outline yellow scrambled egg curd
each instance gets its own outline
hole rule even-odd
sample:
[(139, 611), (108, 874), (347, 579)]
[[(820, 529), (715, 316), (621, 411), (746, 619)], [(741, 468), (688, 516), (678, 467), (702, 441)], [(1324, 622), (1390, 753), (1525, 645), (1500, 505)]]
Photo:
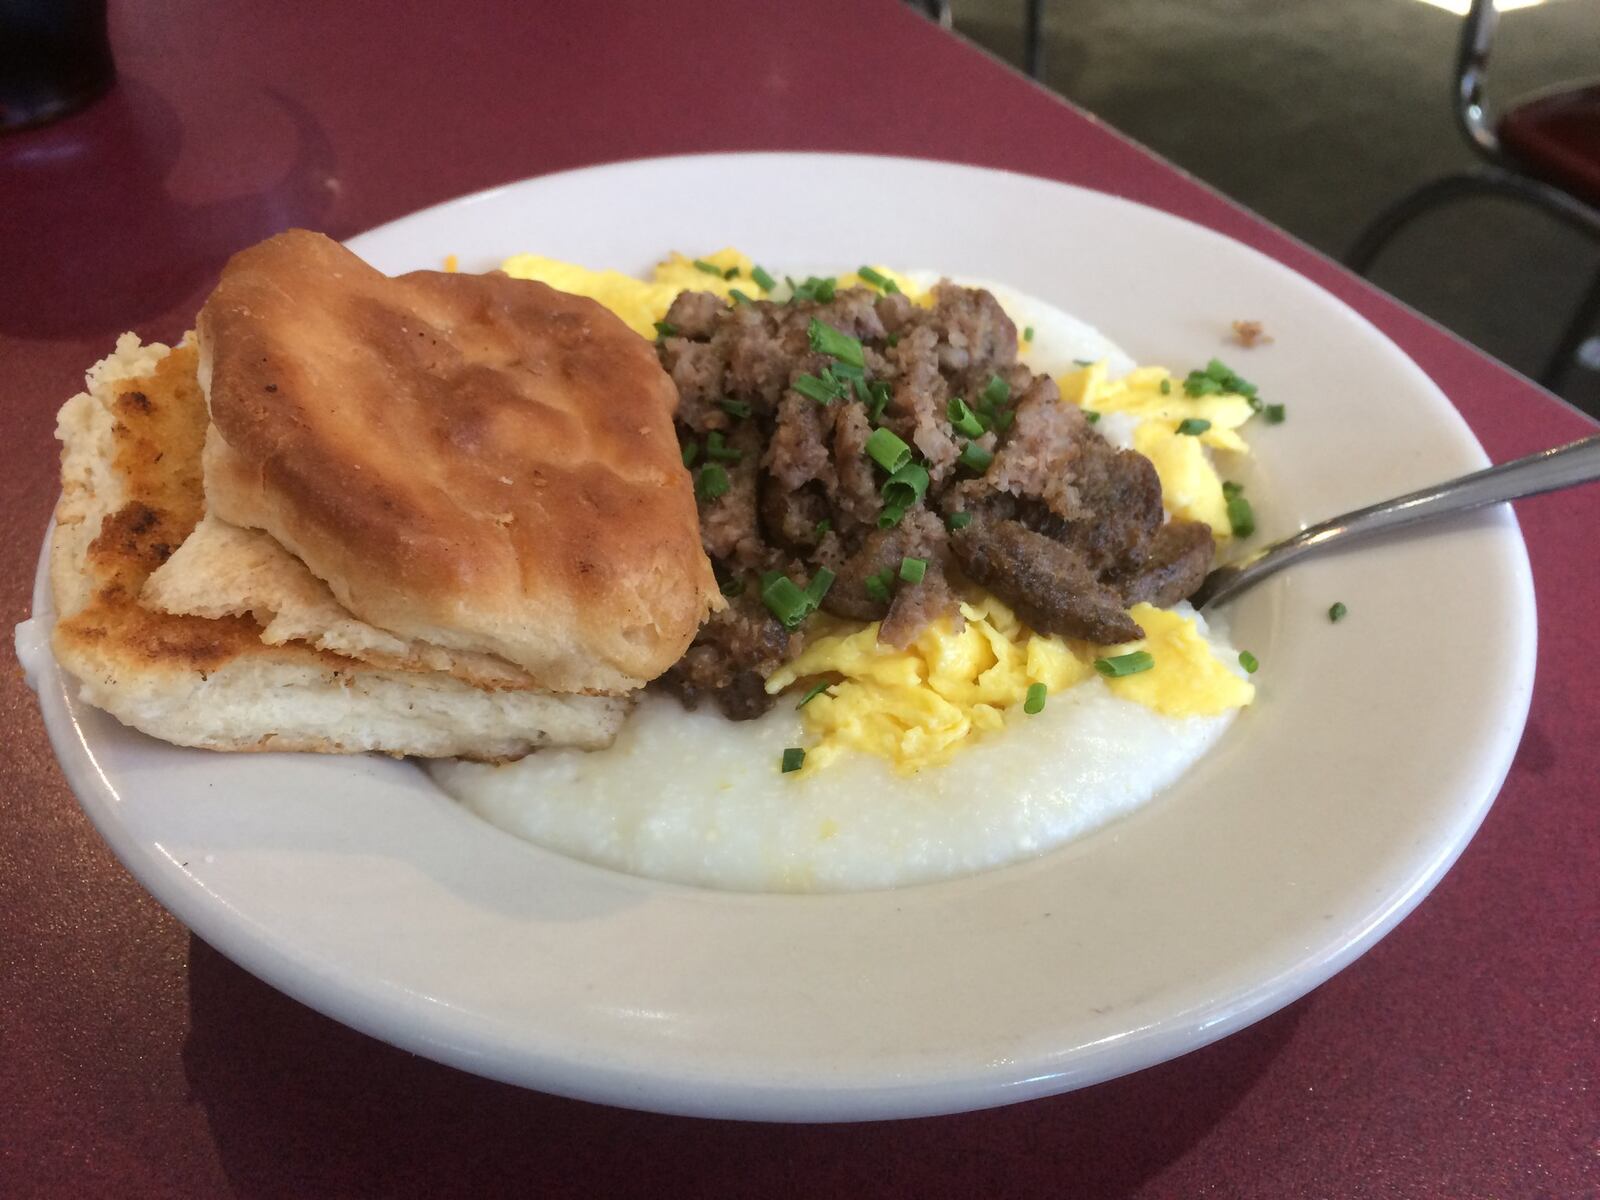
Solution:
[[(656, 265), (649, 280), (642, 280), (615, 270), (594, 270), (575, 264), (531, 254), (519, 254), (505, 260), (500, 269), (514, 278), (537, 280), (564, 292), (589, 297), (611, 310), (641, 336), (653, 339), (673, 300), (683, 291), (708, 291), (733, 301), (735, 290), (755, 300), (769, 297), (752, 276), (756, 265), (749, 257), (729, 247), (696, 259), (675, 252)], [(876, 268), (881, 278), (891, 280), (916, 303), (927, 303), (927, 297), (903, 276), (886, 268)], [(837, 287), (871, 286), (857, 273), (837, 277)], [(788, 284), (780, 279), (770, 295), (781, 300), (791, 294)]]
[[(1205, 449), (1209, 448), (1247, 454), (1249, 447), (1237, 431), (1254, 413), (1245, 396), (1226, 393), (1189, 397), (1167, 370), (1157, 367), (1139, 367), (1118, 380), (1107, 379), (1104, 363), (1095, 363), (1063, 376), (1059, 381), (1063, 398), (1095, 413), (1125, 413), (1138, 420), (1133, 435), (1133, 448), (1150, 459), (1160, 477), (1165, 508), (1174, 516), (1208, 523), (1219, 540), (1233, 536), (1221, 479)], [(1210, 425), (1198, 435), (1178, 434), (1178, 429), (1185, 420), (1207, 421)]]
[(1043, 684), (1048, 692), (1057, 692), (1091, 676), (1094, 670), (1060, 638), (1030, 632), (1004, 604), (988, 594), (961, 604), (963, 626), (959, 631), (948, 618), (927, 627), (905, 651), (878, 642), (878, 623), (860, 627), (840, 622), (768, 678), (765, 689), (773, 694), (804, 678), (830, 675), (843, 677), (802, 708), (803, 721), (818, 741), (807, 752), (804, 771), (820, 768), (849, 748), (886, 757), (904, 773), (945, 762), (969, 736), (1003, 727), (1005, 710), (1024, 703), (1033, 684)]
[(1169, 716), (1214, 716), (1254, 701), (1255, 687), (1218, 658), (1199, 631), (1193, 619), (1143, 602), (1130, 609), (1130, 615), (1147, 634), (1143, 639), (1112, 648), (1078, 647), (1079, 652), (1107, 658), (1142, 651), (1150, 653), (1154, 664), (1146, 670), (1105, 680), (1112, 693)]

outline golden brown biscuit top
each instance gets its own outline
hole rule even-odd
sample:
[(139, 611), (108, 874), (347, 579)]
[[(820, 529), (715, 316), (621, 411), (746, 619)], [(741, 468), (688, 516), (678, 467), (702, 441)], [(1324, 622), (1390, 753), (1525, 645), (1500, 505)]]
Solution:
[(267, 529), (306, 562), (358, 616), (393, 630), (490, 650), (525, 666), (542, 685), (565, 690), (619, 690), (653, 678), (679, 657), (717, 593), (700, 542), (691, 482), (681, 463), (671, 420), (678, 396), (649, 344), (596, 302), (497, 274), (478, 276), (423, 271), (389, 279), (323, 235), (292, 230), (233, 257), (198, 320), (212, 420), (227, 449), (228, 470), (206, 475), (219, 516)]

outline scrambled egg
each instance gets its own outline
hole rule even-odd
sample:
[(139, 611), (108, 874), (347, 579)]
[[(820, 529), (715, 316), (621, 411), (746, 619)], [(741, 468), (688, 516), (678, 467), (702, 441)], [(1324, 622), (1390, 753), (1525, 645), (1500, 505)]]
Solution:
[[(695, 260), (676, 252), (656, 265), (648, 282), (614, 270), (597, 270), (531, 254), (518, 254), (502, 262), (500, 270), (515, 278), (537, 280), (563, 292), (590, 297), (615, 313), (636, 332), (650, 340), (656, 337), (655, 323), (662, 320), (675, 297), (682, 291), (709, 291), (732, 301), (736, 290), (753, 299), (769, 299), (751, 275), (756, 265), (748, 256), (728, 247)], [(902, 276), (885, 268), (877, 268), (883, 276), (894, 281), (915, 303), (926, 303), (928, 298)], [(839, 275), (837, 285), (842, 288), (865, 284), (857, 274)], [(769, 298), (785, 299), (791, 291), (781, 276)], [(717, 268), (716, 273), (697, 266), (698, 262)]]
[(965, 625), (958, 632), (949, 618), (930, 625), (905, 651), (877, 642), (879, 625), (830, 622), (836, 630), (813, 640), (802, 654), (770, 675), (765, 686), (770, 695), (806, 677), (838, 675), (844, 678), (810, 700), (802, 711), (805, 724), (820, 740), (807, 754), (804, 771), (824, 766), (847, 748), (876, 753), (908, 772), (945, 761), (972, 734), (1002, 728), (1006, 710), (1025, 702), (1031, 684), (1042, 683), (1048, 692), (1060, 691), (1093, 675), (1093, 668), (1060, 638), (1032, 633), (999, 599), (986, 595), (960, 606)]
[[(1033, 632), (992, 595), (973, 590), (961, 606), (963, 628), (947, 618), (929, 627), (904, 651), (877, 642), (879, 623), (864, 625), (818, 615), (807, 650), (768, 677), (765, 689), (772, 695), (802, 680), (835, 677), (837, 681), (805, 703), (801, 718), (815, 740), (800, 774), (808, 774), (851, 750), (879, 755), (906, 774), (947, 761), (969, 738), (1003, 728), (1008, 710), (1024, 705), (1032, 686), (1042, 683), (1048, 695), (1098, 679), (1094, 661), (1141, 650), (1151, 653), (1155, 664), (1147, 670), (1102, 681), (1114, 694), (1171, 717), (1211, 716), (1252, 703), (1255, 687), (1215, 655), (1193, 619), (1141, 603), (1130, 611), (1147, 636), (1126, 646), (1102, 648)], [(1069, 372), (1059, 380), (1064, 400), (1098, 413), (1124, 413), (1136, 419), (1133, 447), (1152, 461), (1161, 481), (1164, 505), (1174, 517), (1205, 521), (1220, 540), (1232, 536), (1221, 481), (1206, 448), (1244, 454), (1249, 449), (1236, 431), (1254, 414), (1246, 397), (1230, 394), (1189, 397), (1165, 368), (1140, 367), (1119, 380), (1108, 380), (1103, 362)], [(528, 254), (515, 255), (501, 264), (504, 272), (597, 300), (647, 339), (681, 290), (710, 291), (734, 301), (735, 289), (754, 299), (769, 297), (752, 279), (753, 261), (732, 248), (694, 260), (676, 252), (656, 266), (649, 281)], [(901, 274), (877, 267), (918, 305), (931, 298)], [(1176, 432), (1186, 418), (1210, 422), (1198, 436)], [(787, 299), (790, 285), (780, 277), (769, 298)], [(837, 277), (839, 288), (865, 283), (854, 273)]]

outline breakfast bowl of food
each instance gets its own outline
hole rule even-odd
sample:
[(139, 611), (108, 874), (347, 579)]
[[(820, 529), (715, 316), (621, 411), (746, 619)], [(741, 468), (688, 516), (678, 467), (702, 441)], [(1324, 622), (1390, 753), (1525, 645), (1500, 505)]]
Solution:
[[(729, 155), (626, 163), (527, 181), (429, 209), (340, 245), (302, 230), (241, 250), (177, 347), (124, 338), (62, 410), (63, 494), (19, 646), (66, 774), (96, 825), (139, 880), (197, 934), (286, 993), (375, 1036), (466, 1069), (557, 1093), (663, 1111), (772, 1119), (859, 1119), (961, 1110), (1045, 1095), (1135, 1070), (1221, 1037), (1312, 989), (1400, 921), (1449, 867), (1491, 804), (1519, 738), (1534, 669), (1532, 585), (1514, 518), (1504, 511), (1298, 567), (1220, 608), (1187, 603), (1214, 563), (1320, 518), (1486, 465), (1463, 421), (1419, 369), (1347, 307), (1265, 256), (1165, 214), (1053, 182), (938, 163), (839, 156)], [(765, 182), (778, 170), (828, 186), (776, 200)]]

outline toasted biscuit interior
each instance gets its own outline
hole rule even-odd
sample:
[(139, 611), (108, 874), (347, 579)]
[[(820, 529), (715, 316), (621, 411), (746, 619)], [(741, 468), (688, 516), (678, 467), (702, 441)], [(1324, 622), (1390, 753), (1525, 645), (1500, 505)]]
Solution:
[(50, 573), (57, 618), (51, 641), (58, 661), (79, 680), (84, 699), (128, 724), (176, 744), (226, 750), (383, 751), (387, 753), (505, 759), (551, 743), (598, 748), (611, 742), (627, 706), (611, 697), (559, 696), (531, 688), (475, 687), (445, 672), (414, 664), (375, 667), (299, 640), (265, 643), (263, 626), (243, 610), (204, 616), (163, 613), (139, 600), (152, 575), (177, 554), (205, 515), (200, 462), (207, 421), (194, 347), (141, 346), (131, 333), (120, 338), (115, 353), (88, 373), (88, 390), (68, 401), (57, 418), (63, 448), (63, 488), (52, 539)]

